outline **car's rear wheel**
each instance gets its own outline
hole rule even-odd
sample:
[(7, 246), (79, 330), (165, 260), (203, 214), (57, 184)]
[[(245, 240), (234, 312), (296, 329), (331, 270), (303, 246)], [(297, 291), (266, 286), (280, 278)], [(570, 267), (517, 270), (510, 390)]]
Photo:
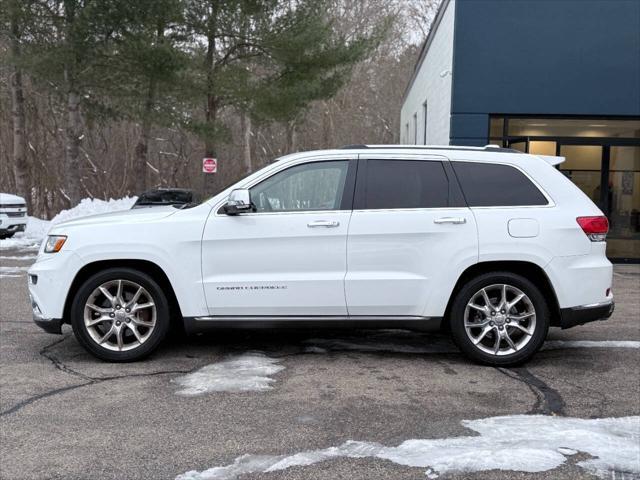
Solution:
[(478, 276), (463, 286), (454, 299), (451, 310), (450, 324), (453, 340), (466, 355), (477, 362), (495, 366), (514, 366), (529, 360), (542, 345), (548, 332), (550, 316), (548, 306), (539, 288), (529, 280), (519, 275), (508, 272), (496, 272)]
[(75, 336), (85, 349), (100, 359), (115, 362), (123, 362), (139, 360), (150, 354), (160, 343), (166, 335), (169, 325), (169, 306), (165, 295), (160, 286), (149, 276), (142, 272), (127, 268), (111, 268), (98, 273), (87, 279), (79, 289), (73, 301), (71, 309), (71, 322)]

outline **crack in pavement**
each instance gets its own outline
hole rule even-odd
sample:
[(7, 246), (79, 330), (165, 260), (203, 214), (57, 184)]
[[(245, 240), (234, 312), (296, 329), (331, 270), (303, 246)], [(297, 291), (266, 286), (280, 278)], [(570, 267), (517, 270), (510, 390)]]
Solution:
[(597, 411), (598, 413), (591, 418), (603, 418), (605, 415), (604, 411), (608, 403), (608, 397), (603, 393), (598, 391), (576, 383), (569, 381), (565, 379), (559, 379), (553, 376), (547, 376), (539, 374), (539, 377), (545, 378), (547, 380), (558, 380), (582, 392), (583, 396), (595, 400), (597, 403)]
[(89, 376), (75, 370), (68, 366), (62, 361), (56, 357), (49, 350), (55, 346), (65, 341), (71, 335), (66, 335), (61, 339), (57, 340), (41, 349), (39, 354), (51, 362), (55, 368), (67, 374), (76, 377), (81, 378), (86, 381), (83, 383), (52, 389), (30, 397), (1, 412), (0, 417), (12, 414), (33, 403), (39, 400), (83, 387), (95, 385), (108, 381), (128, 378), (143, 377), (179, 373), (184, 374), (193, 372), (197, 367), (187, 370), (182, 369), (160, 371), (145, 373), (137, 373), (100, 377)]
[(560, 416), (565, 416), (564, 410), (566, 405), (564, 400), (559, 392), (551, 387), (524, 367), (517, 368), (496, 368), (499, 372), (513, 379), (521, 382), (527, 385), (528, 387), (536, 397), (536, 401), (527, 414), (538, 414)]

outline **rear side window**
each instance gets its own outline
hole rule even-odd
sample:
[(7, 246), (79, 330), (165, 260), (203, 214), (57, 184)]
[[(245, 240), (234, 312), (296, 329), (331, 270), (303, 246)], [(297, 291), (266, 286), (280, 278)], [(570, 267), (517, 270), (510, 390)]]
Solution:
[(366, 165), (364, 195), (364, 205), (359, 208), (372, 209), (432, 208), (448, 207), (448, 179), (440, 161), (406, 160), (367, 160)]
[(470, 207), (491, 206), (541, 206), (549, 204), (547, 199), (533, 183), (518, 169), (507, 165), (470, 162), (451, 162), (460, 183), (467, 202)]

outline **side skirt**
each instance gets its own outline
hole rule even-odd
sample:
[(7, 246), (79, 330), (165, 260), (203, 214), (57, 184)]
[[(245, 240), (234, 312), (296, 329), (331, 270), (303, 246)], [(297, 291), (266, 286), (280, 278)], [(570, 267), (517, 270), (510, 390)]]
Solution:
[(438, 331), (442, 322), (442, 317), (395, 316), (265, 316), (206, 316), (202, 317), (183, 317), (186, 334), (192, 334), (221, 329), (304, 328), (350, 329), (367, 328), (376, 329), (381, 328), (391, 328), (412, 330), (433, 331)]

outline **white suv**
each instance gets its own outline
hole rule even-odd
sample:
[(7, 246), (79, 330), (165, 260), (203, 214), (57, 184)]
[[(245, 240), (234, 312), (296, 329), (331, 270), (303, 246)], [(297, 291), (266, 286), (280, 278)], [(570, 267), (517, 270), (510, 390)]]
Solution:
[(494, 365), (513, 365), (527, 360), (543, 345), (549, 326), (567, 327), (609, 317), (613, 309), (612, 266), (605, 256), (607, 220), (591, 200), (552, 165), (562, 161), (496, 148), (361, 146), (288, 155), (193, 208), (154, 207), (84, 218), (54, 226), (28, 274), (35, 322), (49, 332), (61, 333), (61, 323), (70, 323), (79, 342), (93, 355), (108, 361), (131, 361), (151, 353), (165, 337), (172, 322), (182, 322), (187, 332), (228, 325), (289, 325), (293, 324), (414, 327), (442, 323), (465, 354), (477, 361)]
[(0, 193), (0, 239), (4, 239), (12, 237), (15, 233), (24, 231), (26, 228), (27, 212), (26, 203), (24, 198), (14, 195), (6, 193)]

